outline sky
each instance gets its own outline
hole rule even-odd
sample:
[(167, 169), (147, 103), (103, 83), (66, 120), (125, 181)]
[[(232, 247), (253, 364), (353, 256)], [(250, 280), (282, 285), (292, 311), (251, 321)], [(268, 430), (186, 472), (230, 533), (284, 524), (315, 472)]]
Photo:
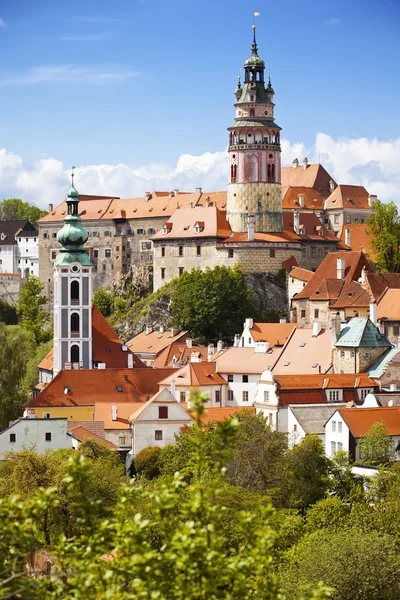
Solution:
[(362, 185), (382, 199), (400, 202), (400, 124), (399, 111), (400, 0), (322, 0), (292, 1), (186, 0), (71, 0), (67, 3), (51, 0), (0, 0), (0, 197), (19, 197), (44, 207), (50, 202), (58, 205), (67, 191), (71, 166), (76, 166), (76, 185), (79, 192), (134, 197), (153, 190), (193, 190), (196, 186), (208, 191), (227, 189), (227, 129), (234, 119), (233, 96), (239, 70), (250, 53), (254, 10), (261, 14), (256, 18), (259, 53), (266, 63), (275, 91), (276, 121), (282, 128), (283, 164), (289, 164), (295, 158), (321, 162), (338, 182)]

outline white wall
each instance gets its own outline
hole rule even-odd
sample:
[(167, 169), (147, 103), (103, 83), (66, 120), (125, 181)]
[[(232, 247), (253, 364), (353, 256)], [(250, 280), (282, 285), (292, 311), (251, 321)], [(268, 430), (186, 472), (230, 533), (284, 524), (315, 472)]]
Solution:
[(292, 411), (290, 407), (288, 407), (287, 412), (287, 423), (288, 441), (288, 445), (290, 449), (295, 445), (301, 442), (301, 440), (305, 437), (306, 433)]
[[(248, 374), (248, 383), (243, 382), (243, 377), (246, 373), (240, 374), (232, 374), (233, 381), (228, 383), (226, 394), (226, 406), (252, 406), (256, 398), (257, 391), (260, 374)], [(233, 400), (229, 402), (228, 397), (229, 397), (228, 390), (232, 390), (233, 394)], [(248, 391), (248, 401), (243, 401), (243, 392)], [(228, 382), (228, 373), (219, 373)]]
[(17, 236), (16, 240), (17, 242), (16, 250), (17, 268), (21, 269), (21, 276), (24, 277), (28, 269), (30, 275), (39, 276), (39, 256), (38, 237), (29, 235), (25, 237), (21, 231), (21, 235)]
[(335, 412), (326, 424), (325, 427), (325, 453), (327, 457), (332, 457), (339, 450), (343, 450), (349, 453), (349, 429), (337, 410)]
[(287, 288), (288, 292), (288, 296), (289, 312), (290, 312), (292, 298), (297, 294), (304, 288), (307, 283), (301, 280), (294, 277), (291, 277), (289, 272), (288, 277)]
[[(160, 403), (151, 402), (141, 414), (132, 423), (133, 447), (133, 455), (135, 455), (144, 448), (150, 446), (154, 446), (163, 447), (169, 444), (175, 443), (175, 434), (179, 434), (182, 427), (189, 426), (193, 423), (193, 419), (178, 402), (172, 402)], [(158, 408), (161, 406), (168, 406), (168, 418), (159, 418)], [(155, 436), (156, 431), (162, 431), (162, 440), (156, 440)]]
[[(213, 386), (200, 386), (195, 388), (199, 390), (203, 394), (207, 394), (211, 401), (206, 402), (205, 405), (207, 407), (223, 407), (227, 405), (234, 405), (231, 403), (225, 405), (227, 391), (226, 390), (227, 386), (223, 385), (215, 385)], [(190, 395), (194, 388), (191, 386), (179, 385), (175, 384), (175, 389), (171, 392), (176, 400), (180, 403), (184, 401), (189, 403)], [(215, 402), (215, 394), (216, 390), (220, 391), (221, 402)], [(181, 392), (186, 394), (185, 400), (181, 400)], [(165, 389), (171, 391), (169, 386), (163, 386), (159, 389)]]
[[(67, 418), (53, 419), (35, 419), (22, 419), (18, 421), (13, 425), (0, 433), (0, 457), (3, 458), (6, 453), (11, 450), (17, 452), (34, 444), (36, 450), (39, 454), (43, 454), (47, 449), (56, 450), (62, 448), (72, 448), (72, 440), (71, 436), (67, 434)], [(47, 432), (51, 433), (51, 441), (45, 441), (45, 435)], [(16, 442), (10, 442), (10, 435), (15, 434)]]
[(16, 246), (9, 245), (11, 246), (0, 246), (0, 272), (5, 273), (17, 273), (16, 250)]

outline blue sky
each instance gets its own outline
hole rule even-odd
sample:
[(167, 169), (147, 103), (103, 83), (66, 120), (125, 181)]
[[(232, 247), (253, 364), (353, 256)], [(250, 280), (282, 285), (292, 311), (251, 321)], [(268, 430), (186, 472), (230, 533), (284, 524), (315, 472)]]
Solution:
[(322, 132), (333, 139), (377, 138), (381, 143), (400, 138), (400, 120), (398, 115), (400, 36), (400, 4), (398, 0), (307, 1), (255, 2), (253, 7), (238, 1), (128, 0), (71, 0), (67, 3), (50, 0), (0, 0), (0, 53), (3, 58), (0, 69), (0, 147), (22, 158), (27, 167), (42, 159), (53, 158), (67, 165), (125, 164), (136, 167), (154, 164), (175, 165), (182, 153), (196, 156), (225, 150), (227, 140), (227, 128), (233, 120), (233, 94), (239, 67), (249, 54), (253, 10), (258, 10), (257, 32), (260, 55), (270, 67), (276, 95), (276, 119), (290, 143), (314, 148), (317, 133)]

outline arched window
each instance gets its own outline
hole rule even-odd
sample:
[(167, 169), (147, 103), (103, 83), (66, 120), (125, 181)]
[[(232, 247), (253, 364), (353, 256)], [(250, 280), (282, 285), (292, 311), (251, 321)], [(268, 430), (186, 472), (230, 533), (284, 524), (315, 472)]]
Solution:
[(80, 332), (80, 321), (79, 314), (77, 313), (72, 313), (70, 319), (70, 324), (71, 334), (75, 333), (75, 334)]
[(71, 345), (70, 356), (70, 362), (73, 363), (78, 363), (80, 359), (80, 350), (78, 345), (73, 345), (72, 347)]
[(271, 182), (271, 166), (269, 163), (267, 166), (267, 181), (270, 182)]
[(254, 109), (250, 109), (250, 117), (254, 117), (255, 115), (255, 111)]
[(70, 286), (71, 300), (71, 304), (78, 304), (79, 302), (79, 282), (77, 281), (72, 281)]
[(271, 181), (274, 182), (275, 182), (275, 165), (273, 165), (275, 164), (271, 165)]

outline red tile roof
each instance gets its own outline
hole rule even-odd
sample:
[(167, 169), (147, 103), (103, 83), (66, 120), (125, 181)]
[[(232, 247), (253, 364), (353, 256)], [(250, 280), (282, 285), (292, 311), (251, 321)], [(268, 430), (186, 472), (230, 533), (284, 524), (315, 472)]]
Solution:
[(333, 179), (321, 164), (309, 164), (305, 170), (303, 164), (301, 164), (297, 167), (282, 167), (282, 187), (285, 188), (292, 186), (293, 187), (302, 187), (313, 188), (326, 197), (330, 195), (330, 182)]
[(368, 199), (369, 195), (367, 191), (363, 186), (349, 185), (338, 185), (325, 202), (325, 209), (346, 208), (367, 209), (372, 210), (368, 203)]
[(297, 236), (294, 232), (294, 214), (291, 212), (285, 212), (283, 215), (283, 219), (284, 231), (289, 234), (307, 240), (319, 241), (323, 242), (330, 241), (338, 243), (338, 239), (326, 226), (322, 224), (320, 220), (314, 212), (304, 213), (300, 212), (300, 227), (303, 227), (304, 232), (301, 236)]
[[(145, 402), (159, 390), (158, 382), (177, 370), (163, 369), (137, 368), (139, 369), (119, 369), (61, 370), (34, 400), (29, 403), (29, 407), (52, 406), (92, 406), (99, 402), (117, 403), (128, 402)], [(121, 392), (116, 388), (122, 388)]]
[[(282, 202), (282, 209), (299, 210), (323, 210), (324, 206), (324, 196), (318, 191), (309, 187), (293, 187), (291, 186), (286, 189), (283, 195)], [(304, 197), (304, 204), (301, 208), (299, 197), (302, 193)]]
[(89, 431), (103, 438), (104, 438), (104, 421), (97, 420), (91, 421), (86, 421), (68, 420), (67, 425), (69, 429), (76, 427), (83, 427)]
[(253, 323), (253, 327), (251, 329), (252, 336), (255, 342), (264, 341), (269, 342), (271, 348), (275, 346), (283, 346), (291, 334), (293, 330), (298, 327), (298, 323)]
[(349, 247), (354, 251), (361, 251), (367, 254), (372, 261), (374, 260), (374, 253), (371, 247), (371, 241), (374, 237), (372, 233), (367, 233), (369, 226), (368, 224), (354, 223), (343, 225), (338, 235), (344, 245), (346, 242), (346, 231), (349, 231), (350, 235), (350, 243)]
[(400, 436), (400, 407), (383, 407), (379, 408), (349, 408), (339, 409), (339, 413), (355, 438), (364, 437), (370, 429), (375, 423), (380, 422), (384, 424), (389, 435), (396, 436)]
[(85, 428), (81, 426), (76, 426), (72, 428), (68, 427), (70, 432), (77, 440), (82, 442), (83, 440), (88, 438), (98, 442), (102, 443), (110, 448), (116, 448), (115, 444), (92, 432)]
[[(173, 343), (162, 351), (157, 357), (152, 365), (155, 368), (172, 368), (174, 364), (183, 365), (190, 361), (191, 357), (195, 353), (200, 353), (204, 360), (208, 360), (208, 346), (193, 346), (189, 348), (186, 344), (178, 343)], [(174, 355), (177, 358), (176, 363), (174, 363), (173, 359)]]
[(274, 375), (274, 379), (277, 384), (280, 391), (297, 390), (337, 389), (349, 388), (353, 389), (365, 387), (374, 388), (378, 387), (377, 383), (366, 374), (368, 373), (348, 374), (320, 374), (278, 375)]
[(290, 277), (298, 279), (301, 281), (307, 282), (311, 280), (311, 279), (314, 275), (314, 272), (312, 271), (307, 270), (297, 266), (294, 266), (294, 267), (290, 269), (289, 274)]
[(182, 344), (189, 336), (188, 331), (184, 331), (174, 330), (172, 327), (161, 332), (158, 330), (154, 330), (147, 334), (145, 330), (127, 342), (127, 346), (134, 352), (140, 354), (154, 354), (157, 356), (163, 350), (179, 340)]
[[(88, 220), (100, 220), (105, 213), (115, 197), (79, 194), (79, 214), (83, 221)], [(59, 222), (63, 220), (67, 213), (67, 207), (66, 200), (65, 200), (52, 211), (40, 219), (39, 219), (38, 223), (43, 224), (57, 222)]]
[(352, 282), (345, 283), (341, 290), (339, 297), (331, 305), (332, 308), (339, 309), (352, 307), (361, 308), (369, 307), (370, 301), (370, 296), (367, 290), (361, 286), (361, 284), (355, 281), (350, 281)]
[(393, 289), (400, 289), (400, 273), (378, 273), (366, 272), (366, 283), (373, 297), (377, 302), (384, 292), (386, 288)]
[(160, 386), (169, 386), (174, 379), (176, 386), (185, 386), (193, 387), (219, 385), (227, 385), (227, 383), (216, 371), (216, 362), (200, 362), (198, 363), (190, 363), (179, 369), (174, 369), (173, 372), (166, 377), (160, 380)]
[[(157, 240), (183, 238), (199, 239), (203, 238), (216, 237), (224, 238), (230, 235), (231, 229), (226, 217), (226, 213), (215, 207), (198, 207), (194, 208), (182, 208), (174, 212), (167, 222), (168, 228), (167, 233), (162, 229), (155, 234), (152, 239)], [(199, 229), (195, 228), (199, 225)]]

